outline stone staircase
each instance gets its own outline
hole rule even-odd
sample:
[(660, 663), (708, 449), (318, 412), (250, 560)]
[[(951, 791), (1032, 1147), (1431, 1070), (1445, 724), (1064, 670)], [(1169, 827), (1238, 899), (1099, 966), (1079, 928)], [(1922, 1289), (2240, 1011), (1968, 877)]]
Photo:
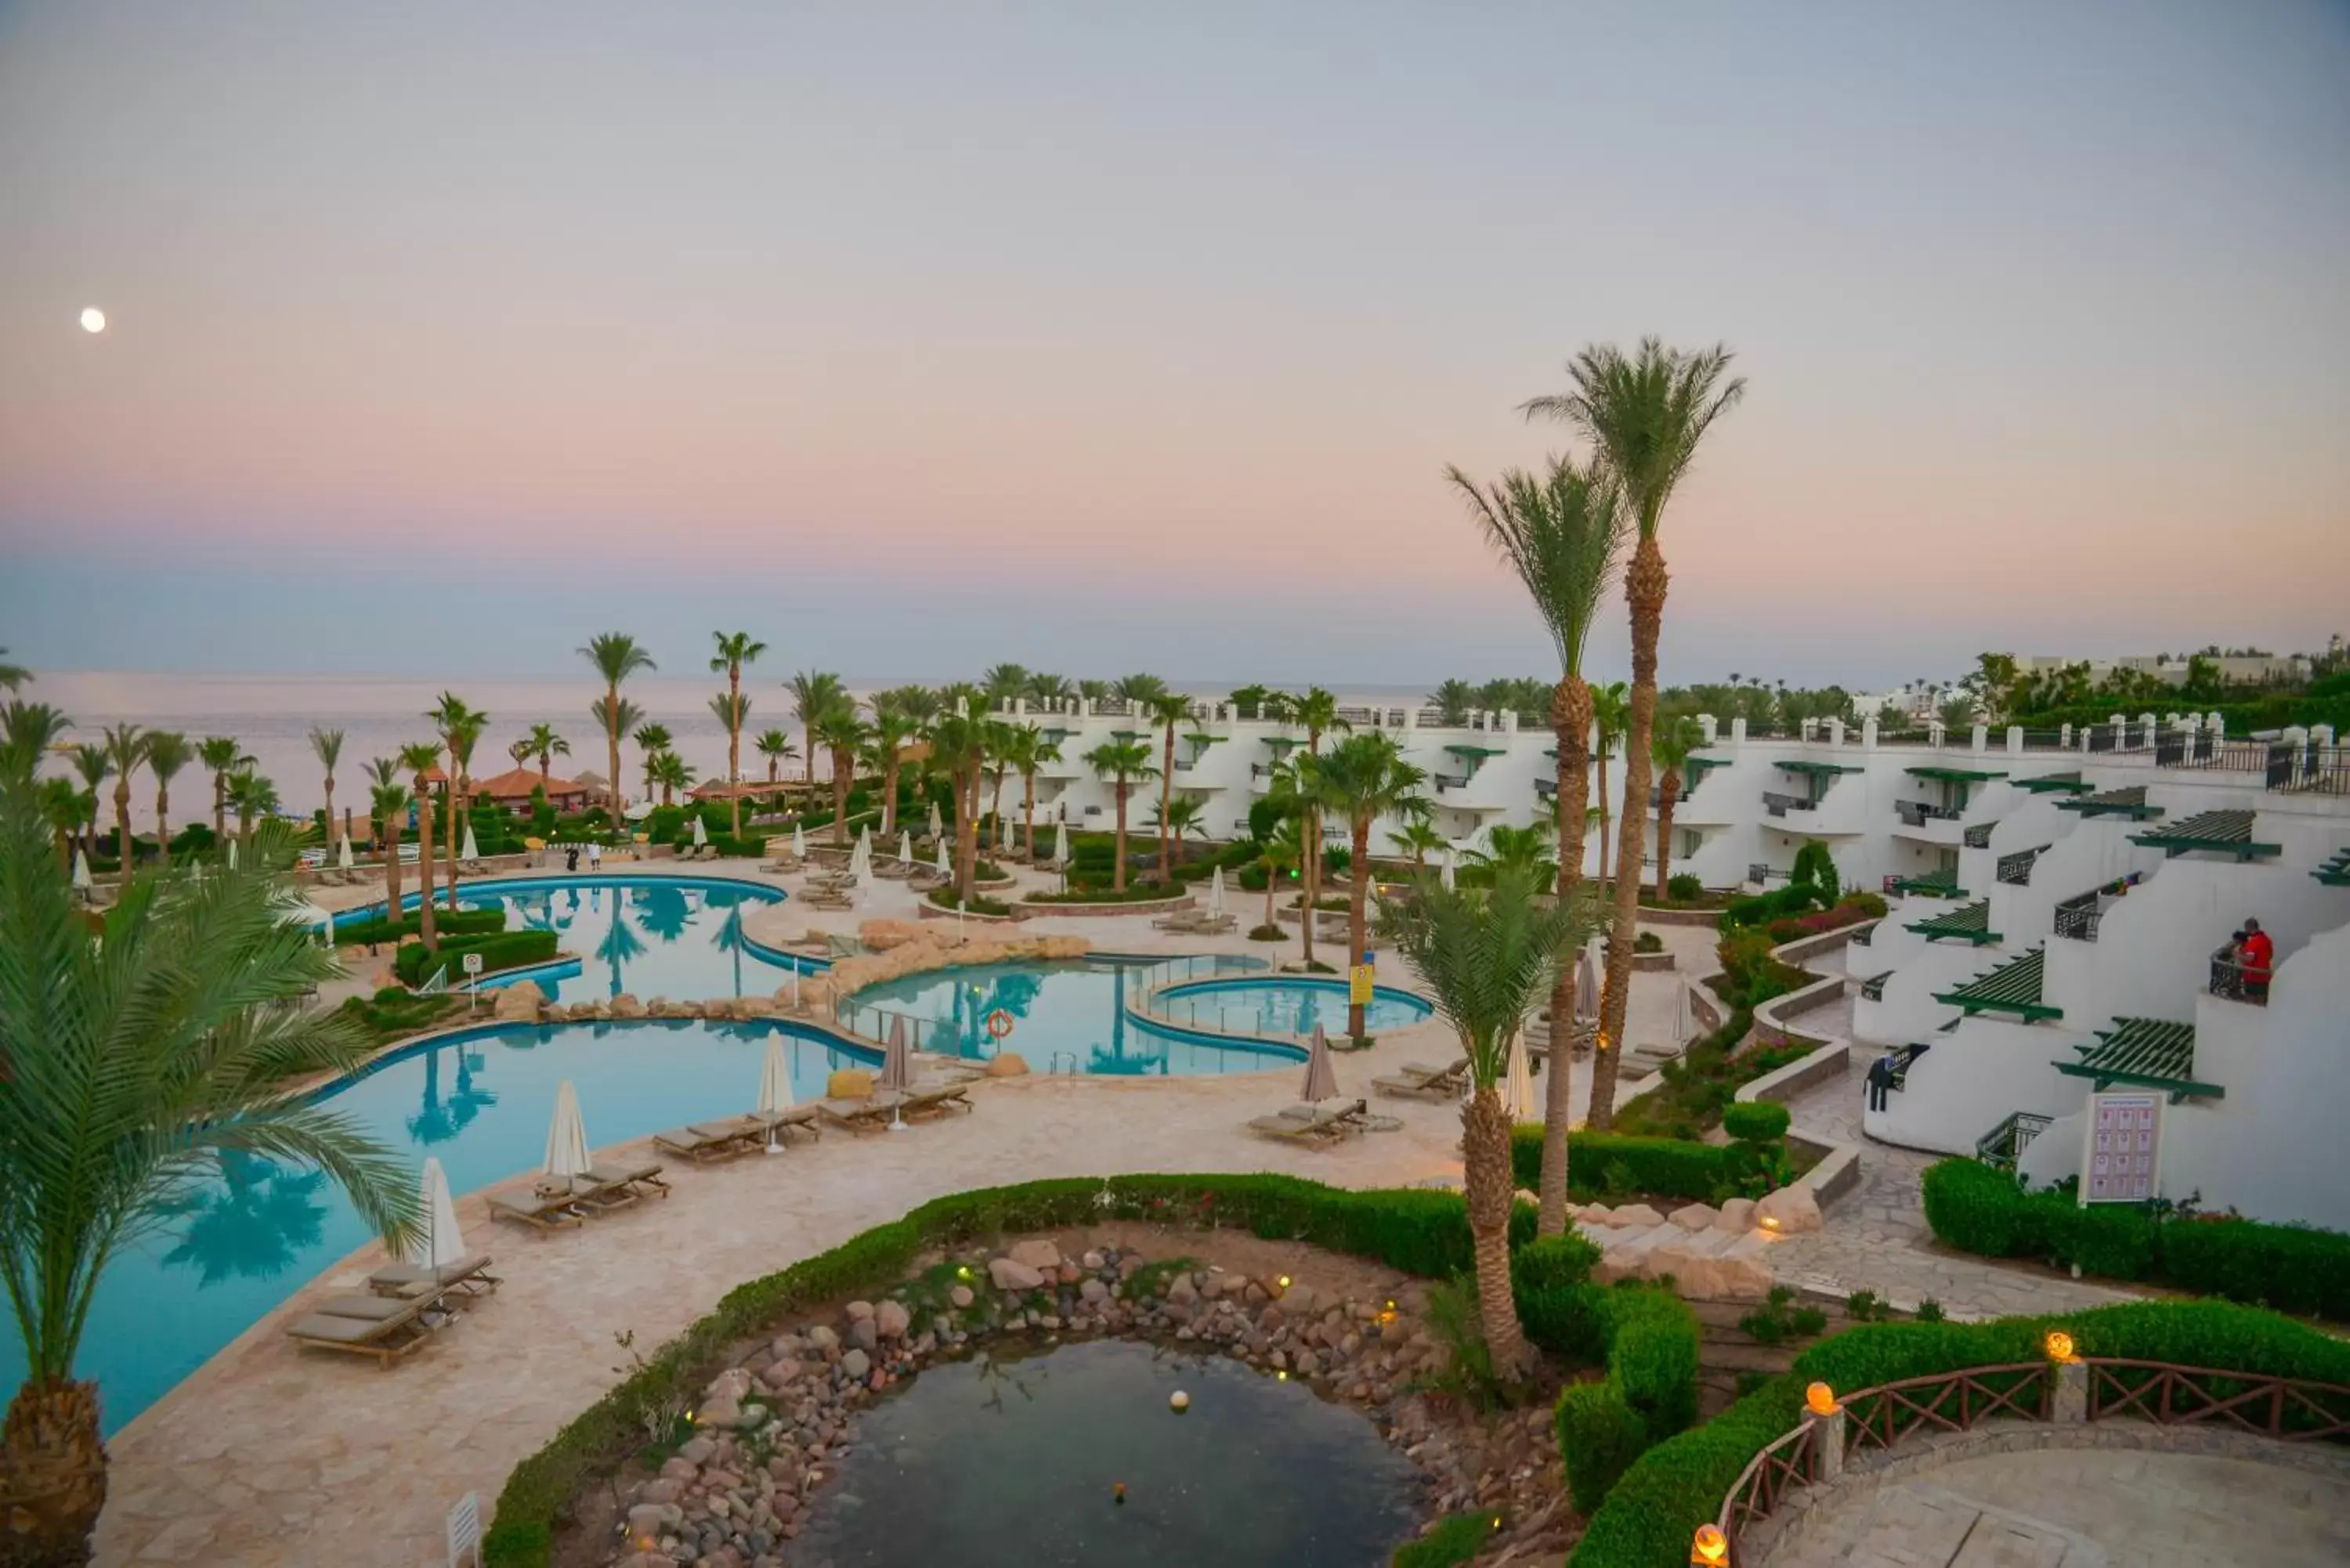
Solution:
[(1791, 1186), (1759, 1200), (1731, 1199), (1719, 1210), (1703, 1203), (1686, 1204), (1665, 1215), (1648, 1204), (1581, 1206), (1573, 1211), (1579, 1231), (1602, 1250), (1602, 1259), (1593, 1273), (1596, 1282), (1611, 1283), (1627, 1277), (1655, 1281), (1669, 1275), (1683, 1297), (1713, 1300), (1761, 1300), (1775, 1282), (1768, 1252), (1782, 1236), (1820, 1228), (1820, 1213), (1807, 1189)]

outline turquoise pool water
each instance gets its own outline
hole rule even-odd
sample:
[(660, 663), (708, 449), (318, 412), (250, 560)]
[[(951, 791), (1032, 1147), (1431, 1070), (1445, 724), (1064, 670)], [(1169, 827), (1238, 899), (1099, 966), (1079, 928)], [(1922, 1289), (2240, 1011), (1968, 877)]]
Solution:
[[(1302, 1383), (1274, 1379), (1221, 1356), (1198, 1356), (1134, 1343), (1102, 1341), (1018, 1358), (999, 1355), (931, 1366), (860, 1420), (860, 1434), (793, 1548), (792, 1561), (863, 1568), (944, 1561), (974, 1568), (1360, 1568), (1383, 1563), (1415, 1530), (1419, 1473), (1361, 1414), (1319, 1398)], [(1168, 1397), (1179, 1388), (1191, 1397), (1188, 1413), (1171, 1414)]]
[[(847, 1016), (857, 1032), (886, 1037), (891, 1014), (905, 1014), (911, 1022), (910, 1043), (924, 1050), (984, 1060), (1005, 1049), (1022, 1055), (1033, 1071), (1131, 1075), (1170, 1075), (1264, 1071), (1303, 1061), (1303, 1049), (1222, 1040), (1135, 1017), (1131, 1011), (1152, 983), (1168, 978), (1163, 967), (1107, 962), (984, 966), (922, 974), (867, 987), (857, 992)], [(1010, 1031), (1000, 1037), (991, 1033), (988, 1021), (1000, 1012)]]
[[(682, 1001), (773, 992), (790, 972), (780, 954), (772, 958), (743, 937), (743, 917), (754, 909), (783, 900), (783, 890), (750, 882), (663, 876), (585, 875), (459, 884), (461, 908), (504, 908), (509, 930), (533, 929), (556, 931), (559, 949), (578, 958), (578, 966), (528, 976), (555, 1000), (571, 1002), (610, 998), (627, 991), (642, 1000), (660, 995)], [(338, 916), (338, 925), (376, 917), (383, 907), (380, 903)], [(402, 905), (412, 911), (418, 900), (411, 892)]]
[[(486, 1028), (399, 1053), (321, 1098), (421, 1168), (426, 1155), (438, 1156), (458, 1194), (517, 1177), (539, 1165), (558, 1082), (569, 1078), (578, 1093), (591, 1147), (619, 1142), (684, 1123), (746, 1112), (754, 1105), (767, 1039), (784, 1035), (797, 1096), (818, 1097), (832, 1069), (874, 1063), (789, 1023), (682, 1022)], [(153, 1232), (118, 1255), (100, 1282), (81, 1348), (80, 1375), (99, 1380), (106, 1429), (116, 1430), (306, 1282), (369, 1240), (369, 1233), (341, 1193), (321, 1173), (248, 1157), (233, 1159), (224, 1178), (202, 1185)], [(0, 1339), (0, 1384), (14, 1389), (26, 1367), (13, 1318)], [(470, 1244), (495, 1251), (528, 1242), (504, 1227), (468, 1234)]]
[[(1152, 1014), (1193, 1026), (1273, 1035), (1309, 1036), (1318, 1025), (1332, 1036), (1344, 1033), (1349, 1021), (1348, 989), (1345, 981), (1287, 975), (1275, 978), (1224, 977), (1175, 982), (1161, 989), (1149, 1005)], [(1366, 1030), (1371, 1033), (1419, 1023), (1433, 1014), (1432, 1005), (1410, 992), (1378, 985), (1366, 1010)]]

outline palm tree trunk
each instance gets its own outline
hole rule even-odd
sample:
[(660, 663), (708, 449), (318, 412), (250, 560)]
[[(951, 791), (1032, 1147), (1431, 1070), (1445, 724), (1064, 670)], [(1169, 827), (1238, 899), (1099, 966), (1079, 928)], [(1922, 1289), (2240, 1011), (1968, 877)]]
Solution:
[(884, 811), (881, 832), (885, 839), (896, 831), (898, 806), (898, 789), (900, 768), (895, 744), (889, 744), (884, 762)]
[(1162, 783), (1159, 837), (1159, 882), (1166, 884), (1171, 881), (1171, 825), (1169, 814), (1170, 810), (1173, 770), (1174, 725), (1171, 720), (1166, 723), (1162, 762)]
[(1320, 833), (1318, 811), (1310, 809), (1305, 813), (1301, 836), (1301, 921), (1303, 962), (1310, 969), (1315, 961), (1315, 927), (1318, 898), (1319, 845)]
[(1033, 770), (1024, 771), (1024, 825), (1025, 849), (1028, 860), (1033, 865), (1035, 859), (1035, 774)]
[(834, 821), (834, 837), (836, 846), (845, 846), (848, 842), (846, 818), (848, 786), (847, 770), (843, 767), (844, 753), (836, 748), (831, 754), (830, 766), (835, 804)]
[(325, 791), (326, 847), (331, 851), (337, 840), (337, 830), (334, 805), (334, 776), (330, 771), (325, 777)]
[(1116, 784), (1116, 851), (1113, 892), (1123, 893), (1127, 883), (1128, 819), (1127, 815), (1128, 787), (1124, 775), (1119, 775)]
[[(1563, 953), (1550, 996), (1549, 1054), (1545, 1068), (1544, 1153), (1538, 1185), (1538, 1236), (1562, 1235), (1566, 1228), (1570, 1160), (1571, 1071), (1575, 976)], [(1586, 820), (1593, 695), (1579, 674), (1567, 674), (1555, 688), (1552, 715), (1556, 753), (1555, 784), (1560, 857), (1556, 892), (1563, 907), (1576, 896), (1582, 876), (1581, 831)]]
[(427, 950), (437, 950), (433, 898), (432, 811), (428, 782), (420, 777), (418, 784), (421, 804), (418, 812), (420, 886), (420, 937)]
[(1596, 774), (1598, 806), (1600, 820), (1597, 874), (1602, 882), (1607, 879), (1608, 872), (1608, 832), (1611, 817), (1607, 773), (1608, 756), (1604, 736), (1598, 751)]
[[(1362, 962), (1366, 948), (1368, 842), (1371, 819), (1367, 815), (1356, 817), (1353, 828), (1349, 924), (1350, 940), (1347, 966)], [(1357, 1043), (1365, 1041), (1367, 1034), (1366, 1004), (1350, 999), (1348, 1033)]]
[(168, 826), (169, 801), (168, 784), (159, 779), (157, 786), (156, 813), (159, 856), (168, 856), (171, 836)]
[(225, 839), (226, 792), (226, 774), (216, 771), (213, 776), (213, 826), (216, 845)]
[(1670, 840), (1680, 780), (1677, 770), (1668, 769), (1660, 780), (1657, 833), (1658, 862), (1654, 888), (1655, 900), (1660, 906), (1666, 903), (1671, 854)]
[[(383, 831), (377, 838), (377, 846), (384, 860), (386, 892), (386, 919), (395, 923), (401, 918), (400, 829), (395, 815), (388, 811), (384, 815)], [(397, 947), (399, 941), (395, 938), (392, 946)]]
[(617, 681), (608, 682), (607, 715), (608, 766), (607, 789), (611, 821), (617, 825), (620, 820), (621, 794), (620, 753), (619, 725), (619, 711)]
[(813, 768), (814, 764), (813, 718), (804, 722), (804, 782), (812, 796), (814, 779)]
[(27, 1378), (12, 1399), (0, 1432), (0, 1515), (8, 1526), (0, 1535), (0, 1568), (78, 1568), (91, 1561), (90, 1538), (107, 1497), (107, 1456), (100, 1431), (97, 1384), (53, 1377)]
[(446, 863), (448, 908), (452, 913), (456, 908), (456, 886), (458, 879), (456, 858), (458, 845), (457, 826), (459, 802), (457, 763), (452, 751), (450, 761), (449, 776), (445, 782), (446, 820), (446, 841), (442, 848)]
[(979, 769), (975, 763), (967, 779), (957, 778), (952, 781), (958, 806), (957, 882), (959, 899), (966, 909), (974, 893), (977, 835)]
[(1657, 689), (1658, 648), (1669, 575), (1655, 538), (1644, 536), (1636, 549), (1626, 580), (1631, 615), (1633, 681), (1623, 742), (1626, 774), (1614, 891), (1614, 902), (1599, 1031), (1594, 1045), (1593, 1079), (1587, 1123), (1592, 1131), (1606, 1132), (1612, 1124), (1619, 1052), (1627, 1008), (1637, 924)]
[(1511, 1289), (1508, 1234), (1514, 1187), (1511, 1168), (1511, 1128), (1495, 1085), (1481, 1083), (1463, 1109), (1464, 1188), (1472, 1241), (1482, 1325), (1496, 1376), (1513, 1382), (1523, 1375), (1530, 1359)]
[(739, 839), (742, 832), (739, 763), (741, 708), (740, 698), (739, 666), (730, 665), (729, 753), (729, 782), (731, 803), (731, 836)]
[(119, 878), (125, 882), (130, 877), (133, 865), (133, 846), (130, 818), (130, 792), (128, 775), (118, 781), (114, 795), (114, 803), (117, 814), (117, 831), (120, 852)]
[(1006, 779), (1005, 772), (1000, 764), (995, 774), (991, 804), (991, 814), (997, 835), (1001, 837), (1003, 827), (1001, 814), (1001, 797)]

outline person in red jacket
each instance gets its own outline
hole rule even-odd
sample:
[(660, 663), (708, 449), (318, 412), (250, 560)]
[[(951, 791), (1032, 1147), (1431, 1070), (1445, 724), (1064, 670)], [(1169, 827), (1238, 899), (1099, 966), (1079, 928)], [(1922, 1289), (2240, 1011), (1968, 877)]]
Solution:
[(2244, 935), (2241, 946), (2241, 977), (2245, 999), (2263, 1004), (2267, 999), (2273, 962), (2273, 943), (2255, 919), (2248, 919), (2243, 923)]

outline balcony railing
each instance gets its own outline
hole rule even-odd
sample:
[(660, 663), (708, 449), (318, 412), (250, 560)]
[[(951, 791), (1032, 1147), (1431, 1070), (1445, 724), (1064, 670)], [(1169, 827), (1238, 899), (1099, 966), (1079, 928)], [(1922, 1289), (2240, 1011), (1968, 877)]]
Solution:
[(1807, 798), (1772, 792), (1763, 792), (1762, 798), (1768, 814), (1774, 817), (1784, 817), (1789, 811), (1808, 809), (1811, 804)]
[(1910, 827), (1922, 827), (1928, 820), (1956, 821), (1960, 814), (1958, 809), (1911, 801), (1896, 801), (1895, 806), (1899, 821)]
[(1889, 972), (1875, 976), (1864, 981), (1860, 988), (1859, 994), (1862, 999), (1876, 1002), (1882, 1002), (1885, 983), (1891, 977)]
[(1554, 800), (1557, 792), (1555, 777), (1539, 776), (1534, 781), (1534, 787), (1539, 797), (1544, 800)]
[(1967, 826), (1963, 831), (1962, 842), (1965, 846), (1972, 848), (1986, 848), (1990, 846), (1990, 839), (1995, 824), (1986, 822)]
[(1461, 775), (1451, 775), (1440, 773), (1431, 775), (1431, 780), (1440, 794), (1466, 788), (1470, 782), (1469, 776)]
[(2254, 978), (2248, 978), (2248, 971), (2236, 955), (2232, 946), (2216, 951), (2211, 958), (2209, 992), (2216, 997), (2265, 1006), (2268, 1000), (2270, 973), (2264, 970)]
[(2102, 915), (2101, 898), (2098, 891), (2093, 890), (2056, 903), (2054, 907), (2054, 934), (2066, 939), (2089, 942), (2096, 941)]
[(1975, 1147), (1978, 1160), (1997, 1169), (2013, 1173), (2023, 1150), (2053, 1120), (2051, 1116), (2021, 1111), (2011, 1115), (1979, 1139)]
[(1996, 865), (1996, 879), (2003, 884), (2022, 886), (2029, 883), (2032, 868), (2037, 857), (2047, 846), (2040, 846), (2001, 857)]

